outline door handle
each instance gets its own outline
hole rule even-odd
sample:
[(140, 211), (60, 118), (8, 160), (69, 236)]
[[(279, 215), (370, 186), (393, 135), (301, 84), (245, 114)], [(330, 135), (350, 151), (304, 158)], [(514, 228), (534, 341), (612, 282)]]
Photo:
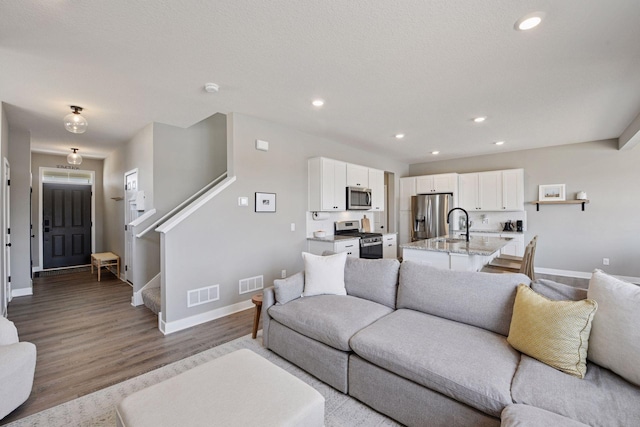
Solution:
[(11, 247), (11, 243), (8, 243), (4, 246)]

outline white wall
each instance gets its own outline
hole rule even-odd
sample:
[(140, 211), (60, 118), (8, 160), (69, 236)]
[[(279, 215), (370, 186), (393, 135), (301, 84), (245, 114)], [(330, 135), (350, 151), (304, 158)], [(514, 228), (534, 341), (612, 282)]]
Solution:
[(11, 233), (11, 276), (12, 294), (23, 295), (31, 294), (30, 239), (30, 192), (31, 176), (30, 164), (31, 160), (30, 143), (30, 135), (28, 131), (9, 129), (9, 138), (8, 156), (11, 169), (11, 203), (10, 207)]
[(103, 162), (103, 184), (102, 188), (103, 200), (103, 250), (112, 252), (122, 257), (121, 262), (124, 262), (124, 216), (125, 200), (116, 201), (110, 198), (115, 197), (124, 197), (125, 149), (113, 151)]
[[(623, 276), (640, 277), (640, 194), (637, 189), (640, 178), (640, 149), (618, 151), (617, 140), (606, 140), (490, 155), (410, 165), (410, 176), (452, 172), (461, 173), (516, 168), (525, 168), (525, 205), (528, 227), (525, 237), (528, 241), (535, 235), (539, 236), (535, 262), (535, 267), (580, 272), (589, 272), (598, 267), (609, 273)], [(586, 191), (590, 200), (584, 213), (578, 205), (565, 205), (541, 206), (539, 213), (530, 202), (538, 199), (538, 184), (566, 184), (567, 198), (574, 199), (577, 191)], [(610, 258), (610, 266), (603, 266), (603, 258)]]
[[(271, 122), (233, 113), (230, 120), (233, 139), (233, 151), (236, 182), (189, 217), (164, 236), (166, 251), (164, 270), (166, 293), (163, 310), (164, 321), (171, 322), (198, 315), (250, 299), (252, 294), (239, 294), (238, 280), (263, 274), (265, 287), (271, 285), (283, 269), (292, 274), (302, 269), (301, 253), (306, 247), (307, 185), (307, 160), (312, 157), (324, 156), (392, 172), (399, 176), (408, 175), (408, 165), (332, 141), (293, 130)], [(216, 284), (220, 285), (220, 300), (187, 309), (187, 290)], [(254, 213), (254, 195), (256, 191), (277, 193), (277, 213)], [(269, 152), (255, 150), (255, 139), (267, 140), (270, 144)], [(249, 197), (249, 207), (238, 207), (239, 196)], [(296, 225), (296, 231), (290, 231), (291, 222)]]
[[(40, 188), (41, 182), (40, 171), (40, 167), (55, 168), (59, 165), (67, 165), (67, 161), (66, 156), (55, 155), (39, 153), (31, 153), (31, 169), (33, 173), (32, 214), (33, 234), (36, 237), (32, 239), (32, 247), (33, 267), (35, 271), (41, 268), (39, 257), (40, 239), (42, 232), (39, 215), (42, 209), (40, 198)], [(104, 203), (120, 203), (109, 199), (105, 200), (103, 193), (103, 159), (91, 159), (84, 157), (81, 165), (77, 166), (80, 170), (91, 171), (95, 173), (94, 189), (95, 211), (95, 219), (94, 223), (95, 237), (95, 252), (103, 252), (103, 243)]]

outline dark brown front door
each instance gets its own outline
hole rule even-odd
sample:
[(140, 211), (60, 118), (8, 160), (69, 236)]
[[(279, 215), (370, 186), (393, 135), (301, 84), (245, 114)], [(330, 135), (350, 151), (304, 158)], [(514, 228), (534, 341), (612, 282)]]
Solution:
[(79, 265), (90, 264), (91, 246), (91, 185), (82, 185), (43, 183), (43, 265), (44, 269)]

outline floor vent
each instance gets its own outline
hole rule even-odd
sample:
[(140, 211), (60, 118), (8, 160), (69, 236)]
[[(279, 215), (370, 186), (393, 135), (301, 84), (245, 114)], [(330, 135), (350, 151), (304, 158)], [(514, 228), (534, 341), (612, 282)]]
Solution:
[(210, 286), (201, 288), (188, 291), (188, 307), (192, 307), (210, 302), (219, 300), (219, 285)]
[(251, 292), (256, 290), (263, 289), (263, 275), (252, 277), (239, 280), (239, 293), (242, 294)]

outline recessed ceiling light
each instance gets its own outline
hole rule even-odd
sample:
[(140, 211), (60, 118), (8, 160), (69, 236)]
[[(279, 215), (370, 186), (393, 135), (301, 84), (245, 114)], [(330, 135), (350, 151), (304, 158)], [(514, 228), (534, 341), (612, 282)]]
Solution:
[(437, 155), (441, 152), (437, 151), (432, 151), (431, 154), (433, 155)]
[(541, 22), (544, 16), (544, 12), (534, 12), (524, 16), (517, 21), (514, 26), (515, 29), (521, 31), (526, 31), (534, 28), (538, 26)]
[(496, 145), (502, 145), (506, 142), (504, 141), (497, 141), (493, 143)]
[(401, 133), (399, 133), (395, 135), (395, 138), (398, 139), (403, 139), (405, 136), (405, 134)]
[(472, 120), (476, 123), (481, 123), (485, 121), (487, 117), (483, 116), (479, 116), (481, 117), (477, 117)]
[(324, 104), (324, 100), (320, 99), (317, 99), (312, 101), (312, 105), (316, 107), (322, 107)]

